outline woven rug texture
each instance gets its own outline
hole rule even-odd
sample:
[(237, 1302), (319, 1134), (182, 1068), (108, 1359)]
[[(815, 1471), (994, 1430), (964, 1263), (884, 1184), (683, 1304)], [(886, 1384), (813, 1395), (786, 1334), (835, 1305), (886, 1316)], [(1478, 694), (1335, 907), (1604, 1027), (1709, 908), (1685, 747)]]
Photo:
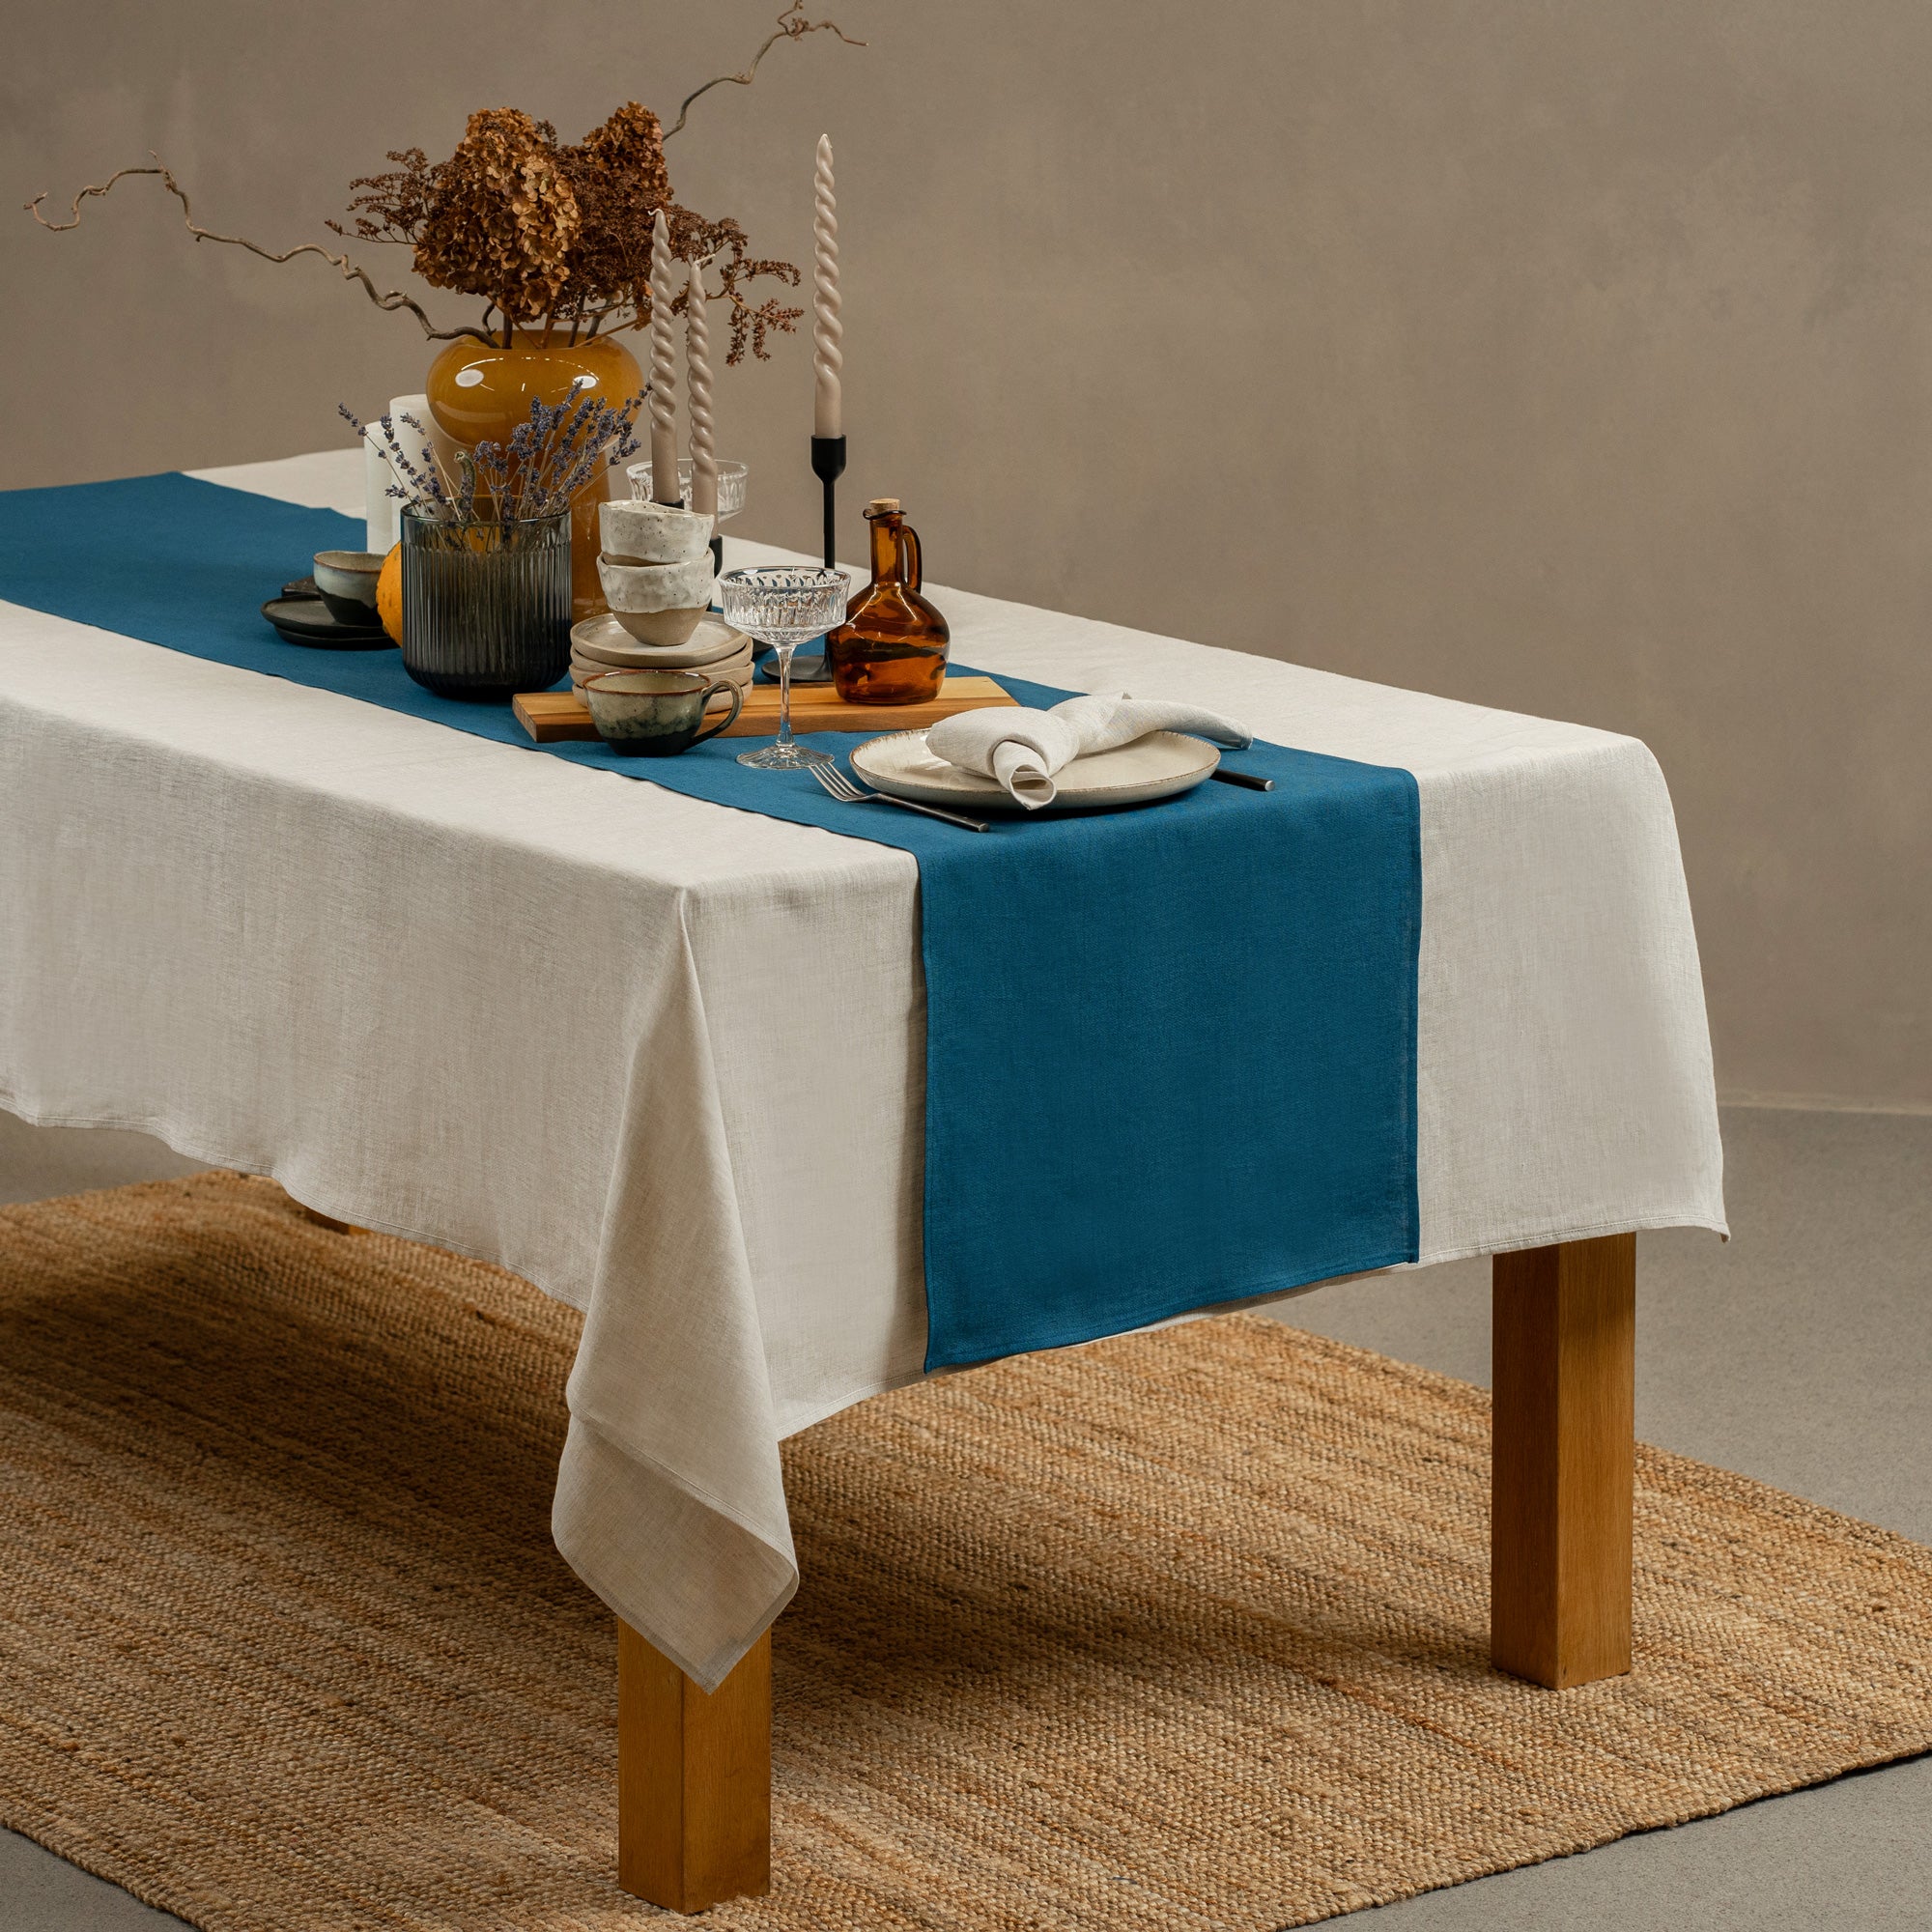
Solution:
[[(1254, 1317), (1233, 1317), (1004, 1363), (865, 1403), (787, 1445), (787, 1478), (804, 1584), (776, 1631), (775, 1891), (706, 1916), (718, 1932), (1010, 1928), (1267, 1932), (1581, 1849), (1932, 1747), (1932, 1551), (1739, 1477), (1647, 1448), (1638, 1453), (1635, 1671), (1561, 1696), (1494, 1675), (1486, 1663), (1488, 1398), (1475, 1388)], [(664, 1916), (615, 1890), (613, 1624), (554, 1554), (547, 1523), (577, 1317), (498, 1269), (384, 1236), (317, 1227), (269, 1181), (213, 1174), (0, 1210), (0, 1820), (210, 1932), (395, 1927), (523, 1932), (627, 1926)]]

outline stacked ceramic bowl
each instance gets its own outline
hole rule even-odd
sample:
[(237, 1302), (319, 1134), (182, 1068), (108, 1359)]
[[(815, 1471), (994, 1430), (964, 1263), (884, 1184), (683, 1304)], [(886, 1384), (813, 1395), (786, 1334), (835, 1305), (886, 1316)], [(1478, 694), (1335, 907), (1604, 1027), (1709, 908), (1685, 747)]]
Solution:
[(686, 646), (706, 617), (716, 579), (710, 547), (716, 519), (682, 507), (646, 500), (616, 500), (600, 505), (601, 531), (600, 581), (615, 623), (639, 644), (658, 649)]
[(753, 669), (753, 641), (708, 611), (715, 580), (710, 545), (715, 520), (681, 507), (645, 500), (615, 500), (601, 504), (600, 578), (611, 613), (578, 623), (572, 630), (571, 679), (580, 696), (585, 679), (601, 671), (649, 669), (697, 671), (749, 688)]

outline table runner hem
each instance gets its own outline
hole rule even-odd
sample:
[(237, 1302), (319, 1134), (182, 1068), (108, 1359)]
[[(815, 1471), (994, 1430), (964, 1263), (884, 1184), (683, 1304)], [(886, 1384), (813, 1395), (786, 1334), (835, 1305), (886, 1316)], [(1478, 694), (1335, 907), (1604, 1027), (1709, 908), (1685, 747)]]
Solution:
[(1382, 1272), (1416, 1260), (1411, 1247), (1334, 1264), (1323, 1262), (1309, 1272), (1297, 1269), (1267, 1277), (1254, 1286), (1192, 1290), (1127, 1308), (1110, 1307), (1106, 1327), (1061, 1324), (1030, 1337), (1022, 1350), (1000, 1348), (986, 1354), (927, 1352), (926, 1371), (980, 1366), (1012, 1353), (1071, 1347), (1168, 1321), (1189, 1315), (1287, 1294), (1345, 1276)]

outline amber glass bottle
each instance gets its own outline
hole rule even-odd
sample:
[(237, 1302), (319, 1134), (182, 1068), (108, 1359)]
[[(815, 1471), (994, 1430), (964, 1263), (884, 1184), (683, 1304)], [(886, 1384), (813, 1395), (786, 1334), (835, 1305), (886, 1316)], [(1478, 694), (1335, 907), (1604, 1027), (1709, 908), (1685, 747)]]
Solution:
[(872, 582), (850, 609), (845, 622), (829, 634), (825, 642), (838, 696), (851, 702), (889, 705), (922, 702), (939, 696), (950, 647), (950, 630), (939, 611), (920, 594), (923, 572), (919, 537), (903, 518), (897, 498), (877, 498), (864, 512), (870, 526)]

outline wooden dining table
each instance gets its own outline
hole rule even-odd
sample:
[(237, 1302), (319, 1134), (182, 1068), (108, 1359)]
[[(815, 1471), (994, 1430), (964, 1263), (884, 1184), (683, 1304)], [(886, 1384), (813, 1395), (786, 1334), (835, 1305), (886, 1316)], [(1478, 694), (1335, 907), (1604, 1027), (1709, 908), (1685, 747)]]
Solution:
[[(553, 1524), (559, 1549), (619, 1619), (619, 1884), (680, 1913), (767, 1889), (770, 1872), (771, 1630), (798, 1583), (778, 1451), (786, 1435), (926, 1372), (922, 1254), (923, 1025), (918, 863), (903, 849), (729, 807), (15, 602), (0, 610), (0, 1104), (33, 1122), (138, 1128), (210, 1163), (273, 1176), (312, 1212), (488, 1258), (585, 1312)], [(1494, 1256), (1492, 1654), (1496, 1668), (1560, 1692), (1630, 1669), (1635, 1233), (1668, 1226), (1724, 1229), (1720, 1149), (1696, 945), (1666, 785), (1637, 741), (938, 586), (959, 661), (991, 677), (1187, 698), (1242, 719), (1263, 740), (1412, 772), (1421, 801), (1421, 923), (1416, 998), (1414, 1264)], [(212, 488), (359, 515), (361, 458), (354, 448), (200, 474)], [(727, 538), (726, 565), (788, 554)]]

